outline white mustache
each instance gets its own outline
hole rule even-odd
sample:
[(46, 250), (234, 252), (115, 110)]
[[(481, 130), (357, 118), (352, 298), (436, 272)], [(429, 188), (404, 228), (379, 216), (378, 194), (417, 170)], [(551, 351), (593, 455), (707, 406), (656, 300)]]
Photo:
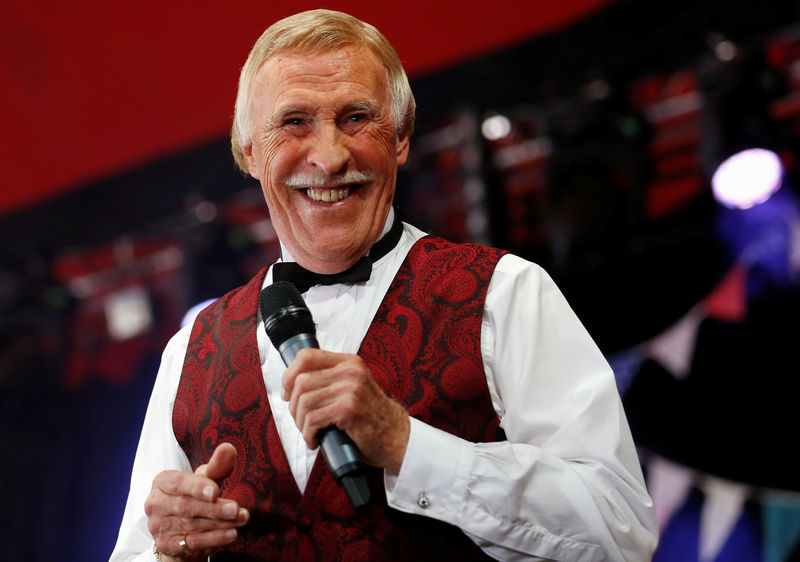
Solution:
[(283, 182), (285, 186), (293, 188), (308, 188), (315, 187), (334, 188), (340, 186), (344, 187), (355, 184), (363, 184), (371, 182), (375, 179), (374, 173), (370, 172), (349, 171), (342, 174), (338, 174), (329, 176), (325, 175), (295, 174), (284, 178)]

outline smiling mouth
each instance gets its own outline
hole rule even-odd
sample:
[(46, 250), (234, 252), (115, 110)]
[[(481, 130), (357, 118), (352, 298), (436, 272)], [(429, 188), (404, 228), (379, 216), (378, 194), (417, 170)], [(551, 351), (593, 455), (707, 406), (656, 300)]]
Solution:
[(306, 194), (311, 200), (319, 202), (338, 202), (348, 197), (351, 192), (351, 187), (347, 187), (330, 189), (316, 188), (306, 188)]
[(375, 180), (375, 174), (371, 172), (349, 171), (345, 173), (325, 176), (306, 174), (295, 174), (287, 177), (282, 181), (286, 187), (304, 192), (309, 199), (315, 202), (334, 203), (345, 200), (352, 195), (354, 191), (369, 184)]

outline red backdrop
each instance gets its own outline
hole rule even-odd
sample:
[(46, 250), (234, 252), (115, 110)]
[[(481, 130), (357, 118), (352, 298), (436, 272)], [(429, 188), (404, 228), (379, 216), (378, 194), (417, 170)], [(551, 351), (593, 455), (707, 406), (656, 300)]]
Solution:
[[(0, 5), (0, 111), (2, 162), (0, 169), (0, 214), (7, 213), (170, 152), (223, 136), (229, 128), (238, 72), (254, 40), (269, 23), (291, 13), (319, 5), (301, 1), (166, 2), (150, 0), (128, 3), (88, 0), (73, 2), (9, 0)], [(327, 6), (346, 11), (376, 25), (392, 41), (412, 76), (428, 73), (472, 56), (488, 52), (564, 25), (599, 8), (610, 0), (562, 0), (558, 2), (501, 0), (472, 6), (469, 2), (416, 0), (383, 7), (371, 0), (343, 0)]]

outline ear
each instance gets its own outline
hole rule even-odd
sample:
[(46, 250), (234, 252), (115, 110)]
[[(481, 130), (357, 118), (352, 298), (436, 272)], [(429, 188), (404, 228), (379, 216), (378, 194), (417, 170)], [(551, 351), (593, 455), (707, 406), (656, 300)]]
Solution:
[(405, 135), (398, 136), (396, 147), (397, 165), (401, 166), (406, 163), (408, 157), (410, 145), (410, 140), (409, 135), (405, 134)]
[(251, 144), (242, 147), (242, 151), (246, 161), (249, 173), (252, 177), (256, 179), (260, 179), (260, 172), (257, 163), (256, 158), (254, 157)]

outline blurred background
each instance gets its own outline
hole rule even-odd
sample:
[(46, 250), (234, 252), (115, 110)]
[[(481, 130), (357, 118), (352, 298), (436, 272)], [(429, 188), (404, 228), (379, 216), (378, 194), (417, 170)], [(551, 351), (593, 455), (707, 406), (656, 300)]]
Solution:
[[(497, 1), (487, 4), (410, 0), (397, 7), (344, 0), (327, 4), (377, 25), (396, 47), (409, 73), (419, 108), (410, 161), (400, 173), (397, 202), (404, 220), (448, 238), (500, 246), (541, 264), (549, 271), (614, 367), (663, 533), (656, 561), (800, 561), (800, 480), (796, 464), (800, 282), (800, 216), (798, 180), (800, 149), (800, 2), (741, 0), (562, 0), (558, 3)], [(7, 0), (0, 4), (0, 437), (0, 526), (3, 561), (106, 560), (115, 543), (140, 427), (163, 347), (190, 308), (237, 286), (277, 256), (277, 243), (258, 185), (234, 170), (227, 138), (239, 70), (259, 33), (277, 18), (318, 6), (304, 2), (109, 2), (35, 3)]]

